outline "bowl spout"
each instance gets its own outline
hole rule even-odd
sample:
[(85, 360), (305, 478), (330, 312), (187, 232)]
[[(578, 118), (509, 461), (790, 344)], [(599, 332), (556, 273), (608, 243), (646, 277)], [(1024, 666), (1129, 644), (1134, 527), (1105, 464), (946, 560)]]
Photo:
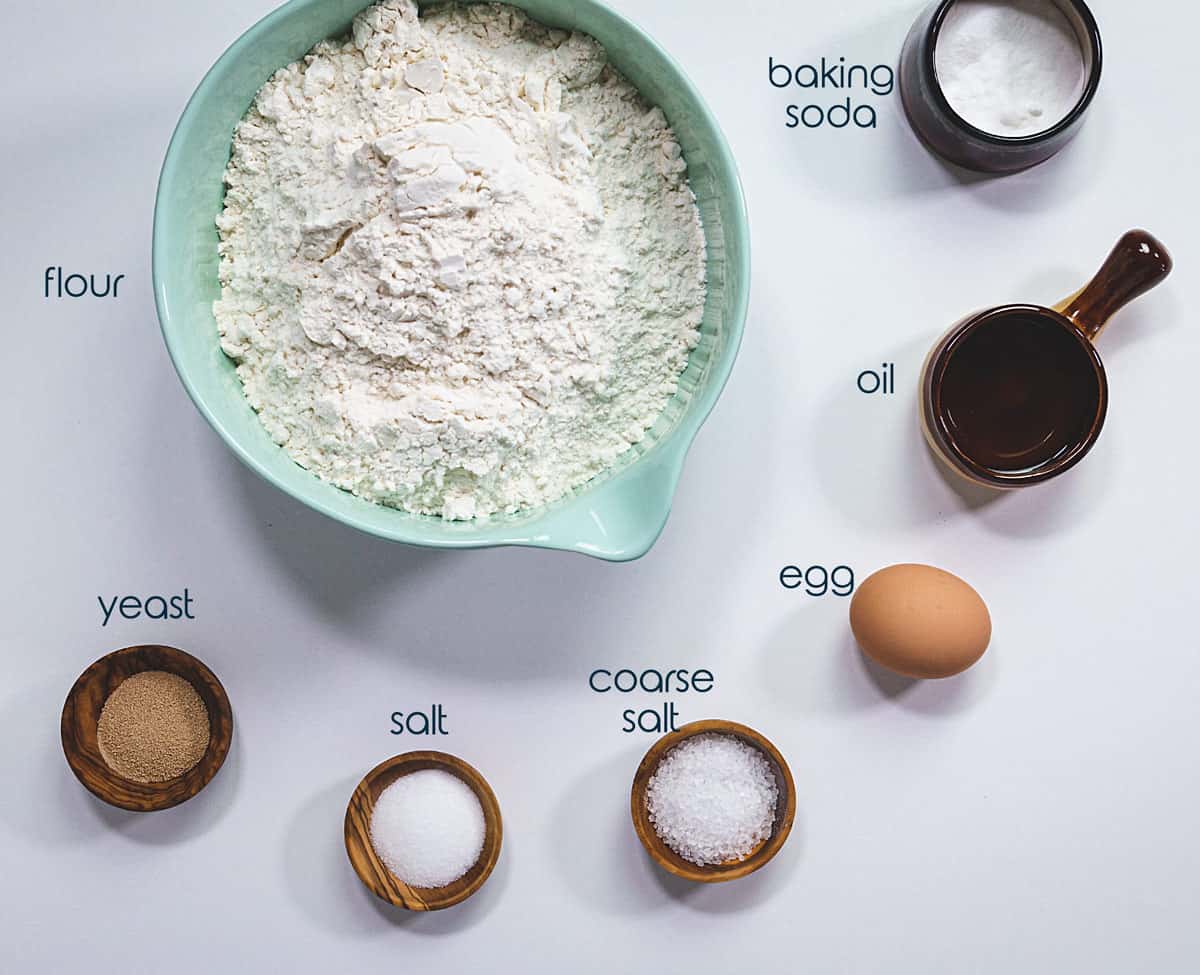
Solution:
[[(659, 457), (646, 457), (595, 490), (545, 517), (542, 524), (545, 534), (547, 547), (559, 548), (614, 562), (633, 561), (645, 555), (657, 540), (666, 525), (683, 464), (683, 451), (677, 457), (666, 451), (659, 451)], [(568, 545), (552, 543), (549, 539), (572, 539)]]

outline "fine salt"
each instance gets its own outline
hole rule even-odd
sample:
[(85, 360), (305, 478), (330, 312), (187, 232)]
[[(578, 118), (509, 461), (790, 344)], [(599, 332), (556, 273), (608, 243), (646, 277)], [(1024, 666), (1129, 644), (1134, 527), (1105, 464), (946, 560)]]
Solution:
[(703, 734), (685, 740), (666, 754), (648, 783), (646, 801), (650, 820), (661, 839), (680, 856), (697, 865), (713, 865), (745, 859), (771, 835), (779, 792), (771, 765), (759, 750), (736, 738), (720, 734)]
[(483, 848), (486, 829), (482, 806), (472, 789), (455, 775), (436, 769), (427, 769), (404, 775), (383, 790), (375, 804), (370, 825), (371, 843), (377, 854), (390, 871), (404, 883), (416, 888), (439, 888), (462, 878), (478, 860)]
[(950, 9), (941, 28), (935, 52), (935, 64), (939, 83), (951, 107), (960, 117), (980, 130), (1004, 137), (1025, 137), (1045, 131), (1062, 121), (1079, 103), (1087, 82), (1084, 57), (1076, 33), (1056, 4), (1047, 0), (959, 0)]

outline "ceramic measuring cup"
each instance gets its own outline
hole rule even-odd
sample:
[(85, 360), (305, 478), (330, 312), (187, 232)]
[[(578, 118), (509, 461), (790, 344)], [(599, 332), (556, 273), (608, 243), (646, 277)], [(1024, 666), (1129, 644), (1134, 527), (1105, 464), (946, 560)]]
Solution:
[(1146, 231), (1133, 230), (1123, 236), (1090, 284), (1052, 308), (1029, 304), (1004, 305), (973, 314), (956, 324), (931, 351), (922, 373), (920, 391), (922, 424), (926, 438), (935, 455), (957, 474), (972, 482), (996, 489), (1012, 489), (1048, 481), (1078, 464), (1097, 442), (1107, 415), (1108, 387), (1105, 369), (1094, 344), (1109, 320), (1121, 308), (1165, 280), (1172, 268), (1172, 259), (1163, 245)]

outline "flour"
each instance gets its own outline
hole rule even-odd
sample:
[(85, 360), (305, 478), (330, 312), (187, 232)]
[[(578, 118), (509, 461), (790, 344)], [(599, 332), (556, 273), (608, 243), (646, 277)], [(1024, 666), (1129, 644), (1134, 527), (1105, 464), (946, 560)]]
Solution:
[(350, 40), (325, 42), (272, 77), (236, 130), (219, 227), (222, 295), (214, 306), (224, 351), (236, 361), (247, 398), (271, 436), (300, 464), (333, 484), (375, 502), (458, 521), (521, 510), (554, 501), (608, 468), (647, 432), (673, 394), (698, 335), (705, 295), (705, 241), (679, 146), (661, 111), (648, 106), (589, 36), (542, 28), (513, 7), (497, 5), (442, 8), (419, 19), (412, 0), (387, 0), (356, 17)]
[(1046, 131), (1064, 119), (1080, 101), (1087, 81), (1084, 59), (1076, 34), (1059, 8), (1049, 0), (959, 0), (950, 9), (941, 28), (935, 52), (935, 63), (939, 82), (950, 105), (959, 116), (982, 131), (1007, 137), (1023, 137)]

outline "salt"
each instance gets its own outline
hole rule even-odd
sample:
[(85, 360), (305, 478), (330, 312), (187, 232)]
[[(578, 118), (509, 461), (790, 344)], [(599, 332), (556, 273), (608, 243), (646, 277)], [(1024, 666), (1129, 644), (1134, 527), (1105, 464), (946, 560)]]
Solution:
[(701, 866), (744, 860), (772, 834), (779, 791), (771, 764), (759, 750), (730, 735), (704, 734), (684, 740), (665, 755), (647, 785), (646, 800), (648, 815), (659, 837), (680, 857)]
[(942, 25), (935, 50), (935, 65), (939, 83), (953, 111), (970, 124), (988, 133), (1005, 137), (1025, 137), (1049, 130), (1069, 115), (1081, 99), (1088, 80), (1085, 61), (1077, 34), (1057, 5), (1049, 0), (959, 0), (950, 9)]
[(427, 889), (443, 887), (463, 877), (479, 859), (484, 843), (486, 831), (483, 809), (473, 790), (458, 777), (439, 769), (425, 769), (402, 776), (382, 791), (375, 803), (370, 825), (371, 845), (390, 872), (408, 886)]

